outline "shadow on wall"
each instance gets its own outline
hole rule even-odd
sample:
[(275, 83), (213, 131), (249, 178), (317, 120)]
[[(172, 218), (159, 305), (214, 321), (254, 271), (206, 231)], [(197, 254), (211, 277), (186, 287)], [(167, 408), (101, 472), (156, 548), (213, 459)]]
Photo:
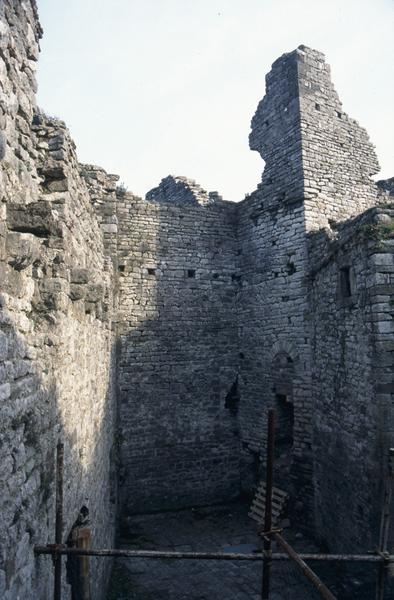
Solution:
[(226, 406), (226, 398), (237, 377), (237, 341), (235, 305), (237, 283), (234, 279), (235, 267), (235, 222), (223, 202), (208, 206), (153, 203), (127, 196), (123, 205), (119, 236), (119, 365), (121, 462), (120, 491), (122, 505), (127, 513), (174, 509), (231, 500), (240, 494), (239, 446), (236, 414)]
[[(327, 231), (321, 230), (308, 236), (312, 265), (310, 283), (314, 413), (314, 455), (316, 528), (329, 551), (352, 552), (364, 552), (377, 546), (383, 498), (383, 483), (387, 467), (388, 448), (394, 444), (392, 345), (390, 341), (392, 322), (390, 305), (394, 294), (394, 260), (392, 245), (394, 211), (389, 206), (371, 209), (359, 217), (345, 221), (329, 238)], [(394, 537), (390, 543), (394, 549)]]
[[(68, 341), (60, 337), (59, 315), (53, 312), (39, 316), (22, 310), (16, 315), (12, 315), (12, 308), (21, 307), (17, 300), (2, 293), (0, 319), (0, 390), (2, 397), (1, 422), (1, 475), (3, 486), (1, 505), (1, 529), (0, 596), (6, 600), (13, 600), (18, 597), (48, 599), (52, 597), (52, 561), (48, 556), (35, 557), (33, 551), (34, 544), (54, 543), (55, 459), (55, 450), (58, 439), (64, 441), (65, 448), (64, 489), (64, 542), (82, 504), (89, 506), (91, 515), (94, 546), (111, 546), (113, 541), (116, 493), (112, 461), (114, 383), (113, 378), (114, 352), (108, 343), (108, 356), (104, 367), (97, 358), (94, 336), (87, 330), (95, 328), (94, 319), (82, 325), (73, 348), (66, 348)], [(101, 598), (110, 567), (109, 562), (92, 560), (92, 592), (94, 598)], [(92, 366), (95, 360), (95, 367), (82, 379), (80, 370)], [(97, 381), (101, 381), (101, 397), (97, 396)], [(23, 278), (23, 274), (10, 272), (10, 277)], [(69, 379), (69, 393), (64, 379)], [(64, 580), (64, 592), (69, 589)]]

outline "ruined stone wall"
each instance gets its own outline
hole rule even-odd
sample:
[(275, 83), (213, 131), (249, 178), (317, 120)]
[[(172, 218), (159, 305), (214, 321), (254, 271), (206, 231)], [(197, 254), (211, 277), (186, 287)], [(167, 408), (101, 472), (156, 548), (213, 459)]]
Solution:
[(169, 175), (161, 181), (159, 186), (149, 191), (146, 195), (146, 199), (156, 202), (165, 203), (169, 202), (173, 204), (176, 203), (195, 205), (197, 203), (201, 205), (206, 205), (217, 200), (222, 199), (217, 192), (208, 192), (193, 180), (187, 178), (183, 176), (175, 176)]
[(297, 67), (302, 153), (302, 163), (307, 231), (327, 228), (354, 216), (377, 204), (378, 190), (371, 176), (379, 172), (379, 166), (374, 149), (366, 131), (358, 123), (344, 112), (330, 77), (330, 69), (323, 54), (301, 45), (297, 50)]
[[(32, 545), (53, 541), (54, 503), (54, 452), (58, 438), (65, 441), (65, 536), (83, 503), (90, 507), (94, 546), (112, 545), (117, 491), (114, 469), (115, 445), (119, 451), (120, 492), (124, 513), (166, 509), (217, 502), (237, 496), (242, 488), (251, 491), (262, 471), (267, 409), (273, 405), (278, 413), (277, 483), (290, 492), (292, 512), (298, 526), (313, 529), (331, 550), (360, 551), (375, 545), (378, 507), (387, 448), (393, 444), (393, 297), (392, 208), (359, 215), (379, 202), (390, 202), (391, 181), (376, 187), (370, 178), (378, 167), (367, 133), (343, 112), (321, 53), (302, 47), (278, 59), (267, 76), (266, 94), (253, 118), (250, 145), (267, 163), (258, 189), (236, 206), (183, 177), (168, 177), (143, 200), (116, 188), (117, 177), (96, 166), (78, 164), (74, 145), (63, 123), (36, 110), (34, 72), (41, 32), (34, 1), (0, 3), (0, 463), (0, 596), (10, 600), (20, 596), (50, 598), (51, 564), (48, 558), (33, 559)], [(110, 563), (92, 561), (93, 598), (101, 599)], [(115, 407), (116, 383), (120, 404)]]
[[(63, 123), (46, 117), (35, 109), (34, 63), (38, 55), (39, 26), (34, 2), (1, 2), (0, 16), (1, 42), (0, 66), (5, 77), (1, 77), (1, 141), (3, 150), (0, 159), (1, 190), (0, 303), (0, 395), (1, 399), (0, 504), (0, 596), (8, 600), (20, 597), (46, 599), (52, 595), (51, 561), (46, 557), (35, 559), (32, 546), (54, 541), (54, 458), (57, 439), (63, 439), (65, 446), (64, 538), (66, 537), (82, 505), (87, 505), (91, 513), (94, 545), (110, 546), (113, 538), (116, 488), (110, 462), (114, 433), (114, 361), (112, 325), (112, 262), (106, 259), (102, 233), (86, 187), (80, 177), (74, 146)], [(110, 564), (93, 563), (92, 592), (95, 598), (101, 597)]]
[(253, 119), (250, 140), (251, 148), (258, 151), (266, 162), (261, 183), (256, 191), (239, 204), (239, 284), (238, 307), (240, 361), (240, 428), (244, 451), (244, 484), (249, 488), (261, 474), (259, 462), (265, 447), (266, 415), (268, 407), (288, 409), (294, 411), (293, 436), (293, 448), (290, 456), (282, 456), (284, 464), (278, 463), (277, 483), (292, 494), (292, 503), (300, 512), (312, 507), (311, 458), (310, 359), (310, 342), (308, 326), (305, 316), (307, 305), (305, 278), (307, 267), (307, 251), (305, 237), (300, 125), (297, 70), (297, 52), (283, 56), (273, 64), (272, 71), (266, 76), (266, 95), (260, 103)]
[[(247, 490), (262, 473), (259, 467), (259, 460), (265, 461), (266, 416), (268, 408), (279, 408), (277, 395), (284, 396), (292, 403), (294, 412), (292, 464), (290, 474), (287, 465), (277, 466), (277, 483), (293, 494), (292, 503), (296, 502), (295, 497), (299, 495), (305, 505), (301, 509), (311, 505), (312, 488), (311, 483), (311, 444), (312, 440), (309, 373), (310, 369), (308, 324), (304, 320), (307, 307), (304, 283), (306, 257), (303, 240), (304, 228), (302, 206), (278, 206), (276, 211), (260, 211), (260, 218), (255, 226), (252, 220), (254, 205), (245, 203), (240, 218), (240, 234), (242, 253), (240, 257), (240, 285), (238, 301), (239, 318), (240, 380), (240, 425), (245, 461), (245, 483)], [(281, 356), (284, 362), (278, 369), (277, 363)], [(290, 364), (292, 369), (291, 378), (286, 370)]]
[[(1, 219), (4, 223), (5, 213), (4, 198), (18, 196), (20, 202), (28, 202), (37, 192), (38, 182), (35, 161), (37, 154), (30, 132), (35, 102), (36, 85), (35, 74), (39, 51), (39, 42), (42, 32), (37, 17), (35, 1), (20, 2), (4, 0), (0, 3), (0, 155), (1, 162), (0, 183), (2, 190)], [(1, 223), (0, 226), (0, 242), (4, 250), (4, 238)]]
[[(370, 177), (379, 170), (376, 154), (365, 130), (345, 113), (330, 78), (330, 69), (321, 53), (302, 46), (297, 50), (304, 187), (305, 224), (308, 247), (308, 292), (312, 347), (311, 362), (314, 434), (313, 438), (316, 532), (332, 551), (360, 551), (377, 544), (382, 497), (382, 484), (388, 449), (393, 443), (390, 398), (393, 382), (393, 372), (386, 346), (392, 322), (392, 309), (390, 305), (390, 267), (392, 259), (390, 243), (380, 252), (378, 243), (364, 234), (374, 213), (367, 212), (369, 208), (390, 201), (387, 193), (385, 197)], [(386, 286), (385, 294), (377, 300), (378, 281)]]
[(313, 324), (313, 336), (314, 424), (315, 480), (317, 533), (331, 551), (360, 552), (378, 545), (378, 527), (382, 505), (382, 483), (387, 464), (387, 449), (394, 444), (393, 381), (392, 315), (394, 257), (392, 243), (392, 210), (375, 209), (342, 230), (339, 243), (326, 242), (326, 251), (312, 271), (311, 311)]
[(115, 271), (117, 267), (117, 235), (118, 229), (117, 206), (117, 189), (118, 175), (109, 174), (103, 169), (94, 165), (80, 164), (80, 174), (87, 186), (89, 191), (91, 201), (95, 211), (104, 239), (104, 247), (111, 258)]
[[(369, 288), (371, 278), (390, 284), (388, 273), (378, 275), (379, 268), (370, 263), (368, 240), (358, 238), (355, 246), (342, 242), (354, 235), (354, 219), (370, 207), (389, 200), (379, 191), (390, 189), (390, 185), (382, 183), (379, 189), (370, 178), (378, 169), (376, 157), (366, 132), (344, 113), (329, 77), (329, 69), (320, 53), (303, 46), (275, 61), (266, 79), (266, 93), (253, 118), (249, 144), (266, 162), (261, 182), (256, 191), (239, 204), (239, 271), (240, 287), (237, 301), (240, 357), (240, 429), (243, 451), (243, 485), (250, 488), (261, 472), (259, 461), (264, 446), (267, 408), (273, 406), (277, 409), (278, 456), (276, 482), (290, 492), (293, 514), (298, 526), (314, 529), (333, 550), (351, 550), (350, 546), (377, 540), (378, 508), (387, 449), (393, 442), (388, 416), (393, 380), (388, 346), (383, 349), (381, 335), (389, 336), (393, 322), (388, 291), (379, 303), (384, 332), (379, 332), (375, 323), (375, 295), (370, 289), (359, 295), (361, 305), (346, 307), (337, 302), (338, 281), (348, 267), (358, 286)], [(343, 248), (339, 264), (327, 268), (328, 255), (340, 243)], [(352, 488), (359, 490), (359, 499), (348, 512), (345, 499)], [(369, 476), (374, 469), (376, 487), (368, 488)], [(315, 278), (316, 264), (325, 265), (319, 277)], [(365, 450), (365, 464), (360, 464), (360, 449)], [(375, 362), (386, 361), (380, 371)], [(335, 494), (336, 510), (330, 509)], [(389, 264), (383, 261), (382, 270), (389, 269)], [(391, 261), (386, 255), (375, 260)], [(324, 449), (326, 442), (329, 446), (328, 455)], [(350, 472), (345, 468), (348, 459)]]
[(118, 310), (119, 356), (118, 376), (120, 408), (119, 428), (121, 465), (120, 484), (122, 504), (127, 512), (165, 509), (213, 503), (237, 496), (239, 492), (239, 452), (237, 436), (236, 408), (227, 397), (236, 381), (238, 356), (234, 300), (237, 287), (234, 205), (220, 201), (207, 205), (183, 203), (181, 198), (161, 202), (145, 201), (128, 194), (118, 200), (118, 218), (119, 306)]

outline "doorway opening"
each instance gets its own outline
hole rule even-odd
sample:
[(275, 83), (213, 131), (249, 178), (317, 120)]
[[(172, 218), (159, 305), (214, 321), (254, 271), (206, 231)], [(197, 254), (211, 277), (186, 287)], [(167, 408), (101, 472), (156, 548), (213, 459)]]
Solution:
[(277, 419), (276, 454), (276, 460), (279, 472), (280, 472), (289, 476), (292, 459), (292, 452), (294, 440), (294, 405), (291, 398), (284, 394), (275, 394), (275, 404)]
[(272, 367), (273, 378), (274, 406), (276, 413), (276, 454), (275, 459), (278, 484), (289, 491), (289, 486), (291, 479), (291, 474), (294, 440), (294, 410), (293, 393), (294, 363), (291, 357), (285, 352), (280, 352), (275, 356)]

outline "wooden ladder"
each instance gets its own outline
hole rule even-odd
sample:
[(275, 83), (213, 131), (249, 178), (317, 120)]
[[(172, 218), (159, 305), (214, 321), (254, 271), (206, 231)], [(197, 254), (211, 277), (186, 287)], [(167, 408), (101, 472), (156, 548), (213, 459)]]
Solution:
[[(263, 481), (258, 487), (249, 512), (248, 515), (253, 519), (260, 524), (264, 523), (266, 496), (266, 487)], [(272, 525), (278, 525), (288, 499), (288, 494), (279, 488), (273, 487), (272, 506)]]

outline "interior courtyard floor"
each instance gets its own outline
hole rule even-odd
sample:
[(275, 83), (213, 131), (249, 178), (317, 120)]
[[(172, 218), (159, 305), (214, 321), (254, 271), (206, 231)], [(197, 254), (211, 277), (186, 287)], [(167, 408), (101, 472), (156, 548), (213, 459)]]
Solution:
[[(108, 600), (261, 600), (262, 563), (257, 561), (182, 560), (133, 559), (120, 558), (115, 560)], [(129, 517), (122, 527), (123, 537), (118, 543), (119, 548), (182, 551), (214, 551), (250, 553), (261, 549), (261, 541), (257, 532), (257, 525), (248, 515), (249, 504), (240, 502), (220, 506)], [(319, 600), (321, 596), (290, 561), (275, 561), (273, 565), (270, 600)], [(318, 548), (294, 531), (286, 530), (285, 538), (300, 552), (316, 552)]]

